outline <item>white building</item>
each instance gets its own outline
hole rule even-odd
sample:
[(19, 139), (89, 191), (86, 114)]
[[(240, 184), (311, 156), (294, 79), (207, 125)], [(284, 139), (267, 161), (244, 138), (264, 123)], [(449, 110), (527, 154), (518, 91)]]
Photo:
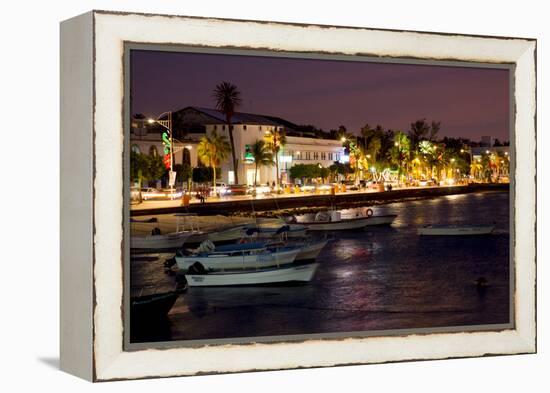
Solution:
[[(286, 143), (279, 152), (279, 170), (283, 182), (290, 182), (288, 171), (294, 164), (313, 164), (327, 167), (340, 160), (344, 153), (341, 141), (317, 138), (314, 134), (300, 131), (300, 127), (286, 120), (271, 116), (237, 112), (231, 118), (235, 148), (238, 162), (238, 177), (240, 183), (252, 185), (254, 181), (255, 165), (252, 157), (247, 153), (252, 145), (258, 140), (265, 138), (266, 134), (274, 130), (283, 131), (286, 135)], [(176, 153), (175, 158), (175, 163), (180, 163), (185, 160), (193, 166), (200, 165), (197, 155), (197, 145), (201, 137), (215, 130), (220, 134), (226, 136), (229, 142), (229, 135), (224, 114), (218, 110), (198, 107), (187, 107), (172, 114)], [(157, 127), (155, 132), (147, 132), (143, 129), (148, 129), (143, 122), (133, 120), (131, 139), (132, 148), (148, 154), (162, 153), (161, 130)], [(258, 168), (257, 180), (258, 184), (273, 183), (276, 179), (276, 167), (272, 166)], [(230, 184), (236, 182), (230, 152), (228, 158), (221, 166), (221, 181)]]

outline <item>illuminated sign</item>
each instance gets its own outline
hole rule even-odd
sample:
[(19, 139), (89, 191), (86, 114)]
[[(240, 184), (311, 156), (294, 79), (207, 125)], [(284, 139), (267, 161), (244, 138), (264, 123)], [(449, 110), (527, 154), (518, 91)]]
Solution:
[(164, 153), (163, 162), (166, 168), (169, 169), (171, 168), (171, 142), (169, 136), (169, 134), (166, 130), (162, 135), (162, 142), (164, 147), (163, 151)]
[(244, 158), (244, 162), (248, 164), (254, 163), (255, 161), (254, 157), (251, 151), (250, 145), (245, 145), (245, 151)]
[(349, 163), (350, 161), (350, 156), (345, 154), (344, 154), (340, 156), (339, 162), (342, 163)]

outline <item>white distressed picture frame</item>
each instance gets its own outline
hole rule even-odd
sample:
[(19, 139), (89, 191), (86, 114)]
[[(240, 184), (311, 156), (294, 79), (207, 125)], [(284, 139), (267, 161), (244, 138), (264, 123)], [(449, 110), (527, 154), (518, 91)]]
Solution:
[[(488, 37), (306, 25), (93, 11), (63, 22), (61, 28), (61, 363), (63, 370), (93, 381), (310, 367), (509, 354), (536, 352), (536, 93), (536, 40), (530, 39)], [(124, 138), (124, 46), (127, 42), (295, 52), (377, 56), (381, 58), (405, 58), (515, 64), (514, 82), (515, 123), (511, 141), (514, 151), (514, 229), (511, 241), (511, 250), (515, 263), (514, 328), (499, 331), (416, 334), (399, 336), (308, 340), (300, 342), (242, 344), (124, 351), (123, 297), (124, 269), (123, 164)]]

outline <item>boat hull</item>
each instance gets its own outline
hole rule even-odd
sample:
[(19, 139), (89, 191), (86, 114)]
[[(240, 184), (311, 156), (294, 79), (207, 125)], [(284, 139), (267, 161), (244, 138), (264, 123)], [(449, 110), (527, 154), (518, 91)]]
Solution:
[(165, 317), (173, 306), (179, 296), (182, 293), (178, 291), (172, 291), (166, 293), (134, 297), (131, 298), (131, 319), (141, 319), (160, 318)]
[(295, 261), (308, 260), (313, 260), (317, 258), (321, 251), (326, 245), (328, 242), (328, 240), (318, 242), (314, 243), (305, 245), (300, 249), (300, 251), (296, 257)]
[(244, 271), (217, 273), (213, 273), (201, 275), (186, 274), (185, 276), (189, 286), (193, 287), (222, 286), (264, 285), (269, 284), (300, 282), (309, 282), (313, 277), (318, 266), (317, 262), (312, 264), (299, 265), (254, 271)]
[(299, 248), (291, 248), (293, 249), (273, 252), (263, 252), (252, 254), (244, 254), (232, 256), (228, 256), (224, 254), (214, 254), (207, 256), (194, 255), (188, 256), (176, 256), (176, 262), (179, 268), (186, 271), (192, 265), (198, 262), (206, 269), (217, 270), (238, 269), (261, 268), (289, 264), (294, 261), (300, 250)]
[(370, 216), (367, 222), (367, 226), (378, 226), (391, 225), (397, 216), (398, 215), (383, 215), (379, 216)]
[(494, 229), (494, 226), (459, 226), (437, 227), (428, 226), (418, 229), (418, 234), (426, 236), (465, 236), (484, 235), (488, 235), (492, 233)]
[(348, 230), (359, 229), (363, 228), (367, 226), (367, 222), (370, 218), (364, 217), (361, 218), (345, 219), (338, 221), (329, 221), (311, 222), (303, 223), (303, 225), (307, 226), (308, 231), (321, 231), (344, 230)]

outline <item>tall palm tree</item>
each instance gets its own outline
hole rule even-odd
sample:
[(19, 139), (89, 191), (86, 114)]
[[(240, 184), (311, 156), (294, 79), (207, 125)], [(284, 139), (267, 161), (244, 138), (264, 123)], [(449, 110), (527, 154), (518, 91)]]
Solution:
[(410, 159), (410, 140), (408, 136), (404, 133), (400, 131), (397, 131), (394, 136), (394, 145), (390, 152), (390, 158), (393, 163), (397, 165), (398, 169), (398, 184), (403, 173), (407, 170)]
[(226, 159), (228, 154), (231, 149), (230, 145), (227, 141), (226, 137), (218, 134), (216, 130), (213, 130), (211, 134), (202, 137), (198, 145), (198, 155), (200, 160), (206, 165), (212, 167), (213, 171), (213, 181), (214, 195), (216, 195), (216, 168)]
[(254, 159), (255, 164), (254, 185), (254, 189), (256, 189), (257, 181), (257, 176), (258, 168), (262, 166), (271, 166), (274, 164), (273, 159), (273, 154), (270, 147), (268, 146), (264, 140), (257, 140), (251, 147), (251, 153)]
[(236, 86), (229, 82), (224, 81), (215, 87), (213, 94), (213, 96), (216, 102), (216, 108), (225, 114), (226, 121), (228, 128), (232, 158), (233, 169), (236, 183), (239, 184), (238, 173), (238, 163), (235, 148), (232, 125), (231, 121), (237, 107), (239, 107), (242, 101), (240, 92)]
[(278, 154), (281, 149), (286, 143), (286, 135), (284, 130), (280, 130), (276, 127), (267, 133), (265, 137), (268, 143), (268, 145), (275, 159), (276, 171), (276, 182), (277, 190), (280, 182), (279, 175), (279, 161)]

